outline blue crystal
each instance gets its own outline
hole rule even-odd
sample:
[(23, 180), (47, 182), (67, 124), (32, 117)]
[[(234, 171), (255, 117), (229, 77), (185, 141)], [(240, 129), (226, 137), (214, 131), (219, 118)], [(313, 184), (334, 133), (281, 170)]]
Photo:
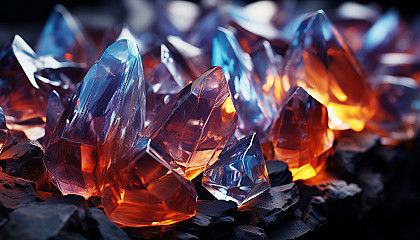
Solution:
[(219, 28), (213, 41), (213, 53), (212, 64), (221, 66), (224, 72), (229, 85), (230, 90), (235, 108), (238, 114), (238, 127), (242, 135), (247, 135), (253, 132), (257, 132), (260, 137), (265, 140), (266, 136), (274, 115), (268, 103), (264, 99), (260, 89), (257, 84), (257, 77), (253, 71), (253, 65), (249, 55), (244, 53), (232, 32), (223, 28)]
[(217, 161), (206, 169), (203, 176), (202, 185), (219, 200), (228, 200), (236, 202), (239, 206), (262, 193), (266, 190), (270, 188), (269, 180), (259, 140), (257, 134), (253, 133), (236, 144), (225, 148), (220, 154)]
[(37, 54), (41, 56), (46, 55), (50, 55), (61, 61), (72, 61), (82, 63), (92, 63), (95, 59), (92, 53), (93, 53), (92, 47), (88, 41), (76, 19), (70, 14), (66, 8), (61, 5), (56, 5), (54, 8), (45, 25), (38, 40), (35, 50)]

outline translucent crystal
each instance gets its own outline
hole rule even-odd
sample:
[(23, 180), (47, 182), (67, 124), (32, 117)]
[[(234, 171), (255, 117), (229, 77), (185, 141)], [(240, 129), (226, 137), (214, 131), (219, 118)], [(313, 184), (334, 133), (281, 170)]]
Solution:
[(61, 117), (56, 127), (46, 150), (44, 161), (45, 166), (63, 194), (77, 194), (86, 197), (99, 195), (103, 187), (107, 166), (133, 146), (135, 139), (142, 133), (144, 125), (145, 101), (145, 94), (143, 74), (139, 50), (136, 44), (129, 40), (120, 40), (109, 47), (98, 62), (88, 72)]
[(186, 177), (176, 164), (171, 156), (151, 140), (147, 138), (140, 138), (137, 144), (130, 149), (120, 158), (110, 166), (107, 176), (107, 181), (102, 196), (102, 204), (107, 215), (114, 222), (122, 226), (139, 227), (147, 226), (166, 225), (181, 221), (194, 216), (196, 208), (197, 196), (194, 186)]
[(237, 115), (231, 99), (227, 83), (222, 70), (220, 67), (213, 67), (183, 89), (163, 107), (157, 114), (155, 119), (147, 129), (145, 135), (149, 137), (173, 157), (177, 163), (184, 170), (187, 177), (192, 179), (202, 172), (207, 164), (213, 163), (216, 159), (218, 155), (234, 132), (237, 126)]
[(43, 140), (43, 145), (44, 149), (46, 148), (52, 135), (55, 128), (63, 111), (62, 106), (61, 100), (59, 95), (55, 90), (53, 91), (52, 91), (48, 100), (47, 110), (46, 117), (45, 134)]
[(373, 115), (375, 107), (375, 100), (373, 97), (372, 90), (366, 81), (366, 77), (361, 67), (336, 30), (323, 11), (319, 10), (305, 18), (299, 27), (285, 60), (285, 66), (283, 72), (282, 79), (283, 87), (287, 90), (294, 86), (301, 86), (320, 102), (327, 107), (330, 119), (330, 126), (334, 129), (346, 129), (350, 128), (356, 131), (360, 131), (364, 128), (366, 121)]
[(0, 153), (1, 153), (3, 149), (5, 144), (9, 138), (10, 137), (10, 133), (6, 126), (6, 121), (3, 110), (0, 106)]
[(81, 63), (93, 63), (95, 60), (92, 47), (89, 41), (86, 37), (79, 23), (63, 5), (56, 5), (49, 17), (42, 31), (37, 43), (35, 50), (37, 54), (41, 56), (46, 55), (50, 55), (61, 61), (71, 61)]
[(264, 99), (261, 90), (258, 86), (256, 78), (258, 78), (253, 71), (253, 65), (249, 55), (244, 53), (232, 32), (223, 28), (219, 28), (213, 42), (213, 53), (212, 64), (221, 66), (228, 82), (234, 106), (238, 114), (238, 127), (242, 135), (247, 135), (255, 131), (264, 141), (272, 121), (274, 115), (268, 103)]
[(264, 192), (266, 190), (270, 188), (270, 184), (259, 140), (257, 134), (253, 133), (236, 144), (225, 148), (220, 154), (216, 162), (207, 168), (203, 176), (202, 185), (213, 195), (220, 200), (234, 201), (240, 206), (244, 203)]
[(285, 103), (281, 109), (271, 133), (271, 138), (273, 141), (275, 160), (279, 160), (287, 163), (292, 174), (294, 180), (310, 178), (314, 176), (323, 168), (334, 140), (334, 136), (332, 132), (328, 127), (328, 115), (326, 107), (317, 101), (302, 88), (298, 88), (290, 89), (285, 99)]

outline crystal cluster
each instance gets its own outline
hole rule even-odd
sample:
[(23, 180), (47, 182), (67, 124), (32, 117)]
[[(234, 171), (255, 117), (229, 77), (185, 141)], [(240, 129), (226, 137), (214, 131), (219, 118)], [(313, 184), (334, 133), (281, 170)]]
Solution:
[(239, 207), (270, 188), (265, 160), (286, 162), (295, 180), (312, 178), (322, 170), (332, 150), (334, 139), (333, 128), (339, 136), (340, 130), (373, 131), (388, 143), (415, 138), (420, 128), (420, 45), (414, 42), (420, 38), (401, 18), (396, 8), (383, 14), (376, 8), (355, 3), (345, 3), (327, 15), (323, 10), (298, 15), (294, 4), (263, 1), (241, 6), (224, 2), (210, 9), (191, 2), (159, 0), (151, 3), (160, 14), (148, 27), (147, 11), (140, 12), (137, 1), (130, 1), (126, 22), (120, 26), (113, 26), (93, 41), (81, 23), (61, 5), (55, 7), (43, 28), (34, 51), (21, 37), (15, 35), (0, 53), (0, 154), (10, 135), (22, 131), (27, 138), (42, 141), (45, 149), (44, 164), (51, 179), (63, 194), (77, 194), (86, 198), (100, 196), (106, 215), (117, 224), (130, 227), (168, 225), (194, 216), (197, 203), (197, 193), (191, 181), (202, 173), (202, 185), (218, 199), (234, 201)]

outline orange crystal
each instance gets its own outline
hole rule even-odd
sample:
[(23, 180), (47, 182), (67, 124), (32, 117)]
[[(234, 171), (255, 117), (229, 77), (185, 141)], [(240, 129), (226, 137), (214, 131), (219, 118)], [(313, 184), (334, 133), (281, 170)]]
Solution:
[(305, 18), (298, 29), (293, 42), (286, 58), (282, 79), (283, 85), (286, 91), (294, 86), (301, 86), (320, 102), (327, 107), (330, 119), (330, 127), (334, 129), (346, 129), (350, 128), (356, 131), (361, 131), (365, 127), (366, 121), (374, 114), (375, 104), (371, 88), (366, 81), (366, 76), (360, 65), (324, 12), (320, 10)]
[(171, 156), (150, 139), (142, 137), (135, 146), (128, 151), (124, 156), (111, 165), (107, 177), (107, 181), (102, 196), (102, 203), (105, 211), (108, 216), (113, 222), (123, 226), (138, 227), (160, 225), (166, 225), (187, 219), (195, 215), (197, 196), (194, 186), (186, 177), (182, 171), (176, 164)]
[(285, 98), (286, 102), (281, 109), (271, 134), (273, 141), (275, 159), (282, 161), (287, 163), (293, 176), (293, 180), (306, 179), (313, 177), (322, 169), (324, 165), (334, 141), (334, 136), (332, 132), (328, 127), (328, 115), (326, 107), (312, 97), (302, 88), (298, 87), (290, 90)]
[(233, 105), (228, 85), (223, 72), (220, 66), (209, 69), (198, 78), (183, 89), (162, 108), (155, 117), (155, 121), (150, 124), (146, 131), (145, 135), (149, 137), (173, 157), (177, 163), (182, 168), (189, 179), (193, 179), (202, 172), (207, 164), (212, 164), (236, 129), (238, 116)]

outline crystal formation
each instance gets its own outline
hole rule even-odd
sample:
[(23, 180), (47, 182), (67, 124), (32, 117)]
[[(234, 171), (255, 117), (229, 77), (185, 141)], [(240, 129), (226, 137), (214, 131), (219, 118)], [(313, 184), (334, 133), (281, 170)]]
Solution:
[(215, 161), (229, 139), (233, 134), (237, 126), (237, 115), (231, 99), (228, 86), (221, 67), (213, 67), (204, 73), (198, 78), (183, 89), (160, 110), (156, 116), (155, 120), (147, 129), (145, 135), (149, 137), (173, 157), (177, 163), (184, 170), (187, 177), (192, 179), (202, 172), (207, 164), (211, 164)]
[(93, 49), (89, 41), (86, 37), (79, 23), (63, 5), (56, 5), (49, 17), (42, 31), (35, 49), (36, 53), (41, 56), (45, 55), (49, 55), (61, 61), (71, 61), (81, 63), (91, 63), (96, 60), (93, 56)]
[(286, 91), (294, 86), (301, 86), (320, 102), (328, 108), (328, 112), (330, 119), (330, 126), (334, 129), (346, 129), (350, 128), (356, 131), (361, 131), (365, 126), (366, 121), (374, 114), (375, 104), (371, 88), (365, 80), (366, 76), (358, 62), (344, 42), (338, 32), (322, 10), (311, 14), (305, 18), (299, 27), (285, 60), (285, 65), (282, 78), (283, 87)]
[(4, 146), (9, 138), (10, 137), (10, 133), (6, 126), (6, 121), (3, 110), (0, 106), (0, 153), (1, 153), (4, 147)]
[(287, 163), (293, 176), (293, 180), (306, 179), (310, 178), (316, 175), (323, 167), (334, 140), (334, 136), (332, 132), (328, 127), (328, 115), (326, 107), (310, 96), (303, 88), (299, 87), (289, 91), (285, 99), (285, 103), (280, 111), (279, 115), (272, 130), (272, 136), (275, 155), (275, 159), (282, 161)]
[(217, 161), (206, 169), (203, 176), (202, 185), (219, 200), (235, 201), (239, 206), (262, 193), (270, 187), (269, 179), (257, 133), (253, 133), (235, 145), (227, 147), (220, 153)]
[(260, 89), (257, 84), (256, 75), (253, 71), (253, 65), (249, 55), (244, 53), (232, 32), (223, 28), (219, 28), (213, 41), (213, 53), (212, 64), (221, 66), (228, 82), (234, 106), (238, 114), (238, 127), (241, 134), (245, 136), (253, 132), (257, 133), (264, 142), (274, 114), (269, 105), (264, 99)]
[(133, 145), (136, 138), (142, 133), (144, 125), (145, 94), (143, 72), (139, 50), (136, 44), (129, 40), (120, 40), (108, 48), (98, 62), (88, 72), (63, 113), (56, 127), (46, 150), (44, 161), (46, 168), (57, 184), (63, 194), (78, 194), (86, 198), (100, 194), (104, 184), (107, 167)]
[(173, 158), (149, 138), (141, 137), (136, 145), (129, 150), (120, 158), (110, 166), (107, 176), (107, 181), (102, 196), (102, 203), (105, 211), (108, 216), (113, 222), (123, 226), (137, 227), (161, 225), (166, 225), (181, 221), (194, 216), (196, 208), (197, 196), (194, 186), (186, 177), (176, 164)]

